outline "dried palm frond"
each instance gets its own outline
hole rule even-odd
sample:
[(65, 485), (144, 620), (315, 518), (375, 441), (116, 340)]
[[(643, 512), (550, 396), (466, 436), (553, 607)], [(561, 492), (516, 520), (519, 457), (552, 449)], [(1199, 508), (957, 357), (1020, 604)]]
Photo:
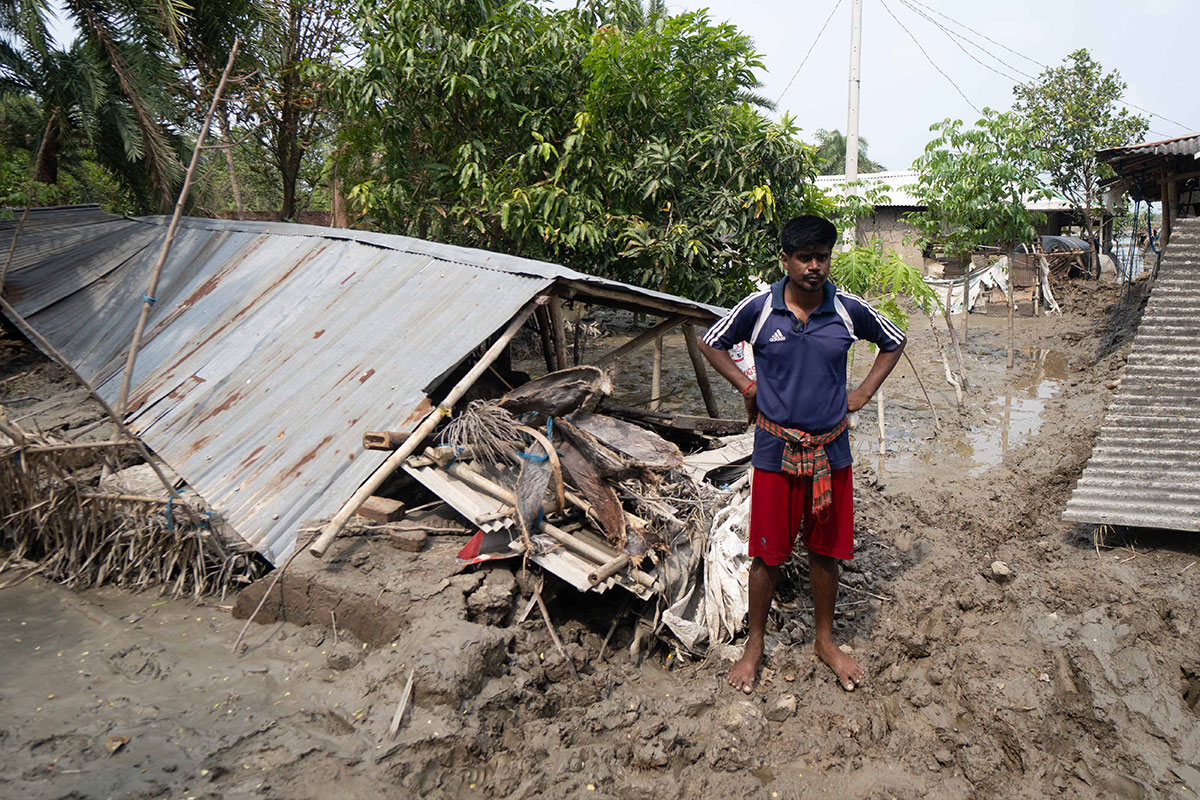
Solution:
[(232, 585), (249, 583), (270, 566), (248, 547), (229, 543), (209, 527), (204, 516), (196, 515), (177, 504), (153, 499), (100, 493), (76, 477), (68, 466), (69, 453), (43, 449), (56, 443), (43, 435), (20, 430), (14, 441), (0, 447), (0, 543), (12, 551), (0, 569), (24, 559), (35, 561), (44, 575), (71, 587), (84, 588), (106, 584), (135, 589), (157, 588), (171, 596), (219, 594), (223, 597)]
[(516, 461), (518, 452), (524, 448), (524, 440), (519, 430), (520, 424), (512, 414), (491, 401), (475, 400), (453, 417), (441, 435), (441, 442), (461, 450), (470, 450), (476, 459), (493, 463), (498, 462), (512, 463)]

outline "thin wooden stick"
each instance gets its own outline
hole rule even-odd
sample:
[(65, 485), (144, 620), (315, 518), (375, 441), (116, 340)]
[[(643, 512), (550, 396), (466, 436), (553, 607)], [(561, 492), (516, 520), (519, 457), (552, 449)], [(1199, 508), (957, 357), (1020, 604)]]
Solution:
[(231, 650), (235, 655), (240, 644), (251, 624), (265, 603), (270, 594), (284, 573), (302, 549), (298, 541), (292, 555), (275, 572), (271, 581), (263, 595), (236, 638)]
[(77, 443), (56, 445), (34, 446), (23, 448), (25, 452), (32, 453), (45, 453), (102, 448), (108, 447), (125, 446), (132, 446), (134, 442), (126, 440), (111, 440), (107, 441), (84, 443)]
[(658, 335), (653, 344), (653, 361), (651, 379), (651, 399), (649, 405), (649, 411), (657, 411), (661, 406), (661, 387), (663, 352), (663, 337)]
[(572, 678), (578, 680), (579, 676), (571, 658), (563, 646), (554, 628), (547, 608), (541, 594), (541, 586), (539, 585), (535, 590), (534, 596), (550, 636), (558, 651), (565, 660)]
[(503, 333), (485, 352), (476, 364), (454, 387), (438, 407), (428, 415), (398, 449), (391, 454), (387, 459), (343, 506), (325, 527), (320, 535), (309, 548), (310, 553), (316, 557), (322, 557), (347, 520), (406, 459), (411, 456), (438, 424), (443, 415), (448, 415), (453, 407), (497, 358), (529, 317), (546, 302), (545, 296), (539, 296), (526, 305), (513, 319)]
[(400, 726), (410, 698), (414, 680), (415, 670), (415, 665), (411, 665), (406, 684), (388, 730), (388, 740), (393, 741), (398, 732)]
[(909, 364), (920, 387), (933, 416), (934, 422), (935, 432), (940, 431), (940, 422), (935, 408), (926, 390), (915, 365), (905, 352), (904, 357)]
[(2, 270), (0, 270), (0, 294), (2, 294), (17, 242), (33, 202), (34, 191), (38, 174), (41, 168), (44, 151), (52, 129), (52, 125), (57, 115), (57, 109), (51, 113), (47, 121), (46, 128), (37, 152), (27, 191), (27, 201), (21, 217), (15, 230), (8, 254)]
[(158, 257), (136, 326), (127, 357), (115, 411), (123, 417), (125, 413), (134, 366), (144, 330), (153, 305), (160, 277), (171, 246), (192, 184), (202, 151), (202, 147), (216, 109), (234, 63), (239, 45), (239, 40), (235, 38), (225, 66), (199, 133), (178, 199)]

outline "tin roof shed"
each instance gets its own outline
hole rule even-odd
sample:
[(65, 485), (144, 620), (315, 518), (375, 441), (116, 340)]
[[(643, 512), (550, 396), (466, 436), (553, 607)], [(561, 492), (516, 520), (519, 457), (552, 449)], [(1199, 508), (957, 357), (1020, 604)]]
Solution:
[[(141, 439), (195, 488), (247, 541), (275, 563), (291, 552), (301, 520), (332, 515), (388, 455), (361, 448), (363, 430), (396, 430), (425, 416), (432, 386), (506, 324), (531, 298), (547, 293), (654, 314), (677, 314), (708, 325), (723, 309), (583, 274), (557, 265), (392, 235), (300, 225), (184, 218), (166, 263), (133, 374), (126, 419)], [(144, 292), (168, 222), (165, 218), (122, 218), (85, 206), (32, 210), (18, 239), (3, 297), (78, 370), (108, 403), (115, 404)], [(0, 223), (0, 242), (16, 228), (12, 221)]]

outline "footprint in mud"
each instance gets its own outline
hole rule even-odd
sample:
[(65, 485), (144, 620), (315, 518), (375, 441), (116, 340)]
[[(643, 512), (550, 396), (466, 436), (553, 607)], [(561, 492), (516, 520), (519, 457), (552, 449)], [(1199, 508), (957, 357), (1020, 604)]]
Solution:
[(104, 755), (103, 742), (95, 742), (89, 737), (78, 733), (55, 735), (34, 741), (29, 747), (30, 753), (40, 761), (45, 761), (23, 775), (24, 780), (37, 780), (44, 779), (58, 770), (79, 767)]
[(135, 644), (110, 653), (106, 657), (108, 667), (114, 672), (132, 683), (136, 684), (163, 678), (163, 668), (160, 662), (163, 649), (155, 644), (148, 647)]

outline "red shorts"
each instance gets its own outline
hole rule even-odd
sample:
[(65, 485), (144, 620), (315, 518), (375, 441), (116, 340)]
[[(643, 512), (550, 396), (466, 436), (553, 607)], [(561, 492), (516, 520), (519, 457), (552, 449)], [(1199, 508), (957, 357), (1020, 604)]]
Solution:
[(752, 478), (750, 523), (748, 552), (751, 557), (757, 557), (770, 567), (782, 564), (792, 552), (798, 532), (802, 527), (804, 544), (810, 552), (848, 561), (853, 558), (853, 501), (852, 466), (832, 471), (832, 504), (815, 519), (811, 509), (811, 479), (778, 472), (755, 469)]

